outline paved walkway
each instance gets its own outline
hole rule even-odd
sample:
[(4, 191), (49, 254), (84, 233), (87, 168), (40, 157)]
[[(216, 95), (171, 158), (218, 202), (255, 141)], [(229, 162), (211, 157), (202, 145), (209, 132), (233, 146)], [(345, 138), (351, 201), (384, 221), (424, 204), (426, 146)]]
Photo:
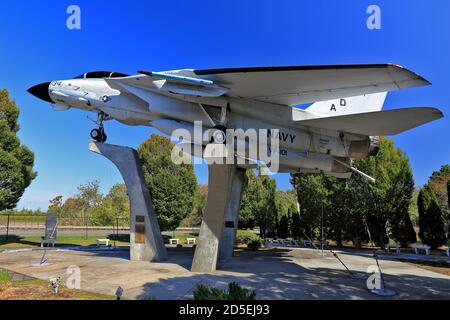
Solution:
[[(376, 251), (376, 253), (379, 258), (399, 260), (411, 260), (419, 262), (446, 262), (450, 264), (450, 257), (444, 256), (428, 255), (422, 254), (404, 253), (398, 254), (392, 251), (391, 252), (383, 251)], [(337, 249), (332, 251), (339, 254), (344, 253), (350, 255), (356, 255), (369, 257), (373, 257), (373, 251), (368, 250), (346, 249)], [(298, 248), (294, 248), (278, 247), (278, 249), (305, 250), (304, 251), (317, 251), (321, 252), (320, 249), (311, 248), (307, 247)], [(330, 253), (330, 251), (325, 248), (323, 252)]]
[[(341, 263), (328, 252), (323, 257), (317, 251), (286, 248), (255, 252), (241, 251), (236, 253), (236, 257), (221, 263), (219, 271), (211, 275), (191, 273), (190, 269), (193, 253), (192, 249), (169, 249), (169, 261), (164, 263), (130, 262), (128, 252), (105, 250), (101, 251), (57, 250), (47, 252), (49, 267), (33, 267), (42, 257), (42, 251), (8, 252), (0, 253), (0, 268), (8, 269), (26, 275), (42, 279), (49, 279), (59, 275), (65, 279), (68, 266), (76, 265), (81, 268), (82, 289), (103, 294), (114, 295), (118, 285), (125, 289), (124, 296), (130, 299), (186, 299), (192, 297), (192, 291), (198, 283), (202, 283), (225, 288), (228, 283), (235, 281), (244, 286), (256, 290), (258, 299), (381, 299), (369, 292), (366, 286), (366, 280), (352, 279)], [(382, 256), (380, 260), (381, 267), (385, 274), (386, 286), (399, 294), (392, 299), (450, 299), (450, 277), (419, 268), (407, 263), (397, 261), (389, 256)], [(365, 276), (368, 267), (376, 264), (372, 257), (343, 252), (338, 257), (353, 271)]]

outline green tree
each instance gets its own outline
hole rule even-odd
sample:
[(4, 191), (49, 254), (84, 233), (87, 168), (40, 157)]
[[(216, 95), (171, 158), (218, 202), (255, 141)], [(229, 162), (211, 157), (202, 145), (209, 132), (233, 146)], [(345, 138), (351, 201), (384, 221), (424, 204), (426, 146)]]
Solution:
[(125, 184), (120, 183), (114, 185), (106, 196), (104, 197), (103, 202), (107, 201), (111, 203), (113, 210), (113, 214), (116, 219), (119, 219), (118, 223), (122, 225), (129, 225), (130, 221), (130, 204), (128, 192), (127, 188)]
[(15, 102), (9, 99), (9, 95), (7, 90), (0, 90), (0, 211), (12, 209), (18, 204), (26, 189), (31, 183), (37, 175), (33, 170), (34, 160), (34, 154), (29, 150), (27, 146), (21, 144), (17, 134), (19, 130), (18, 120), (19, 114), (19, 110)]
[(447, 185), (450, 180), (450, 165), (443, 165), (440, 170), (433, 173), (428, 182), (431, 189), (435, 194), (442, 213), (442, 217), (444, 222), (444, 225), (447, 235), (450, 236), (450, 210), (448, 194), (447, 189)]
[(95, 225), (106, 226), (110, 226), (118, 224), (121, 226), (129, 226), (130, 220), (130, 206), (127, 188), (125, 184), (115, 184), (106, 196), (102, 197), (100, 206), (95, 206), (92, 212), (91, 217), (91, 222)]
[(277, 235), (281, 238), (288, 238), (291, 234), (292, 215), (293, 213), (292, 208), (295, 207), (297, 202), (295, 190), (284, 191), (278, 190), (276, 193), (275, 200), (276, 212), (278, 219)]
[(281, 216), (278, 223), (277, 234), (278, 237), (284, 239), (288, 238), (290, 236), (289, 219), (290, 221), (288, 214), (286, 214)]
[(252, 229), (256, 226), (260, 228), (261, 235), (264, 239), (268, 235), (274, 236), (276, 231), (277, 223), (277, 216), (275, 200), (276, 196), (276, 181), (262, 174), (260, 169), (258, 177), (252, 169), (247, 171), (248, 183), (242, 198), (242, 203), (240, 211), (240, 215), (239, 228), (244, 229)]
[(98, 207), (102, 204), (103, 196), (100, 190), (100, 181), (93, 181), (81, 185), (77, 188), (78, 192), (77, 197), (81, 202), (86, 211), (88, 211), (94, 208)]
[(336, 241), (338, 245), (342, 245), (342, 240), (351, 240), (356, 246), (360, 246), (362, 241), (372, 240), (380, 246), (388, 242), (388, 236), (398, 241), (404, 242), (413, 241), (414, 231), (409, 216), (407, 214), (414, 185), (412, 173), (407, 156), (400, 150), (395, 148), (393, 141), (383, 138), (378, 157), (370, 157), (356, 161), (355, 166), (362, 171), (376, 178), (376, 183), (371, 183), (359, 175), (355, 174), (348, 180), (341, 180), (326, 175), (296, 174), (292, 176), (292, 182), (297, 192), (301, 209), (301, 225), (304, 232), (310, 237), (319, 236), (320, 232), (322, 209), (324, 210), (324, 227), (326, 236)]
[(294, 205), (289, 208), (288, 214), (291, 218), (290, 228), (290, 232), (293, 238), (299, 240), (302, 235), (301, 225), (300, 216), (296, 205)]
[(178, 165), (173, 162), (171, 157), (174, 144), (168, 139), (159, 135), (153, 134), (149, 139), (142, 143), (138, 150), (141, 161), (144, 174), (153, 202), (160, 226), (162, 230), (174, 230), (179, 226), (181, 221), (194, 210), (195, 200), (195, 196), (198, 191), (198, 187), (193, 167), (191, 164), (184, 164)]
[(318, 237), (320, 233), (321, 219), (321, 214), (322, 210), (328, 203), (328, 191), (325, 185), (323, 175), (303, 174), (296, 174), (292, 176), (291, 182), (296, 190), (300, 207), (300, 218), (301, 232), (302, 236), (305, 235), (310, 238)]
[[(388, 236), (396, 240), (402, 242), (407, 240), (413, 242), (413, 230), (409, 215), (404, 214), (409, 210), (410, 201), (414, 188), (414, 182), (409, 160), (405, 153), (401, 150), (396, 148), (393, 141), (382, 137), (380, 153), (377, 157), (371, 157), (360, 160), (356, 162), (356, 166), (361, 170), (371, 175), (377, 180), (376, 183), (370, 183), (363, 181), (362, 177), (355, 175), (352, 179), (354, 183), (357, 197), (356, 203), (363, 211), (368, 228), (371, 235), (376, 244), (381, 246), (388, 242)], [(396, 226), (400, 221), (404, 221), (400, 225)]]
[(392, 237), (395, 241), (400, 242), (403, 247), (407, 247), (408, 245), (417, 241), (417, 236), (408, 211), (402, 213), (404, 214), (398, 213), (394, 214), (393, 216), (389, 218), (389, 229)]
[(196, 193), (195, 199), (194, 208), (190, 214), (179, 224), (183, 227), (198, 227), (201, 225), (203, 214), (204, 209), (206, 205), (207, 198), (208, 192), (208, 185), (199, 185), (197, 195)]
[(421, 189), (415, 189), (413, 192), (410, 202), (409, 210), (410, 219), (414, 226), (418, 226), (419, 220), (419, 214), (417, 204), (418, 197), (420, 190)]
[(421, 189), (418, 199), (419, 219), (419, 236), (423, 243), (435, 249), (446, 243), (447, 239), (445, 234), (444, 225), (442, 218), (442, 213), (436, 195), (428, 185)]
[[(101, 206), (103, 202), (103, 196), (100, 190), (100, 181), (93, 181), (81, 185), (77, 188), (78, 192), (73, 201), (66, 202), (63, 211), (67, 218), (77, 218), (78, 220), (83, 219), (82, 224), (105, 225), (111, 225), (111, 219), (106, 219), (105, 216), (108, 216), (108, 213), (102, 210)], [(72, 203), (75, 207), (71, 207)], [(103, 216), (102, 219), (98, 217)]]
[(450, 180), (448, 181), (447, 182), (447, 193), (448, 205), (450, 209)]
[(447, 238), (450, 239), (450, 180), (448, 181), (447, 182), (447, 195), (448, 205), (449, 211), (447, 215)]
[(297, 201), (296, 197), (296, 193), (295, 190), (283, 191), (279, 190), (277, 191), (276, 192), (276, 196), (275, 201), (277, 213), (279, 217), (284, 216), (282, 215), (287, 215), (289, 210), (293, 205), (296, 206)]
[(50, 201), (48, 209), (48, 213), (55, 214), (60, 214), (62, 209), (64, 196), (59, 195), (57, 196), (51, 200)]

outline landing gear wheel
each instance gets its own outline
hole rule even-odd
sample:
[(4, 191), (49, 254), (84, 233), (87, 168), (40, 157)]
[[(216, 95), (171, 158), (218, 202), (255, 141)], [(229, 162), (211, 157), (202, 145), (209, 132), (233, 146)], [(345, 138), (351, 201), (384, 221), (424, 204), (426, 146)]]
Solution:
[(90, 134), (90, 135), (92, 139), (98, 141), (99, 143), (103, 134), (101, 130), (99, 129), (93, 129)]
[(90, 135), (92, 139), (98, 142), (104, 143), (107, 141), (107, 137), (106, 133), (105, 133), (103, 128), (99, 128), (101, 129), (94, 129), (92, 130)]
[(226, 132), (227, 128), (219, 125), (219, 126), (214, 127), (214, 131), (211, 138), (211, 143), (216, 144), (226, 144), (226, 140), (227, 136)]

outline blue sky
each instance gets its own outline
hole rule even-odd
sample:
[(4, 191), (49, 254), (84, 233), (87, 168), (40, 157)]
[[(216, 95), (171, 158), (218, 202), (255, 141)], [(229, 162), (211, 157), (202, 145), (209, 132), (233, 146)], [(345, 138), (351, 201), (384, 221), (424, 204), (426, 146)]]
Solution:
[[(252, 66), (375, 63), (397, 63), (415, 71), (432, 82), (434, 86), (391, 93), (386, 102), (385, 109), (418, 106), (437, 106), (448, 115), (450, 103), (450, 2), (446, 0), (421, 1), (407, 0), (365, 1), (361, 0), (255, 1), (153, 1), (47, 0), (33, 1), (0, 1), (0, 88), (7, 88), (20, 107), (20, 139), (36, 153), (35, 167), (39, 174), (20, 202), (19, 207), (46, 209), (49, 199), (59, 194), (67, 196), (75, 193), (77, 185), (98, 179), (106, 192), (112, 184), (121, 181), (118, 171), (105, 160), (87, 151), (90, 130), (95, 126), (84, 112), (73, 110), (63, 113), (53, 112), (49, 106), (28, 94), (25, 89), (35, 84), (46, 81), (70, 78), (87, 71), (108, 70), (132, 73), (142, 69), (159, 71), (183, 68), (206, 68)], [(396, 144), (406, 152), (410, 158), (417, 186), (424, 184), (432, 172), (450, 161), (449, 135), (450, 129), (448, 120), (444, 119), (395, 137)], [(110, 142), (136, 147), (156, 130), (145, 127), (128, 127), (111, 121), (107, 126)], [(382, 11), (382, 29), (374, 31), (366, 28), (367, 7), (372, 4), (379, 5)], [(82, 30), (66, 29), (67, 7), (73, 4), (81, 6)], [(279, 189), (290, 189), (289, 176), (284, 174), (277, 176)], [(196, 172), (200, 183), (207, 183), (207, 167), (198, 165)]]

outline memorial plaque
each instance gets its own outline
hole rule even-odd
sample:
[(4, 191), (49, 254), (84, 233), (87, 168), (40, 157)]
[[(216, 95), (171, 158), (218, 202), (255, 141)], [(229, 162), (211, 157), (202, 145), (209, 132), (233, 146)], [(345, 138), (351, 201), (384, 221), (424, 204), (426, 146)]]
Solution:
[(145, 225), (136, 225), (135, 228), (135, 243), (140, 244), (144, 244), (145, 242)]
[(234, 230), (235, 225), (233, 221), (225, 221), (225, 227), (228, 228), (233, 228)]
[(136, 216), (136, 223), (145, 223), (145, 216), (138, 216), (140, 215)]
[(46, 240), (55, 239), (57, 238), (57, 229), (58, 217), (55, 215), (48, 215), (46, 216), (45, 229), (45, 238)]

